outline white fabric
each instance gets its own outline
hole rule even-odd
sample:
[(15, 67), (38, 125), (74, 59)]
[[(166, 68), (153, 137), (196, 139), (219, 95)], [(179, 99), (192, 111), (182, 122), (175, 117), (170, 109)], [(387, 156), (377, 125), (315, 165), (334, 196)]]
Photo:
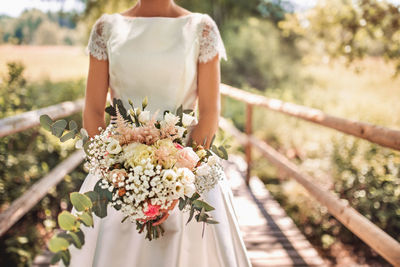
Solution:
[[(93, 28), (88, 46), (88, 52), (97, 59), (109, 61), (110, 86), (114, 95), (125, 100), (130, 98), (138, 107), (144, 97), (148, 95), (150, 111), (170, 109), (174, 110), (181, 104), (186, 108), (193, 108), (196, 104), (197, 62), (206, 62), (218, 54), (220, 58), (226, 58), (225, 49), (215, 23), (207, 14), (193, 13), (179, 18), (153, 17), (125, 17), (119, 14), (105, 14), (98, 20)], [(202, 224), (193, 220), (186, 226), (189, 213), (183, 213), (176, 207), (163, 225), (166, 231), (164, 236), (157, 240), (149, 241), (145, 239), (143, 234), (137, 234), (136, 225), (127, 220), (121, 224), (122, 214), (109, 206), (107, 218), (101, 219), (95, 216), (93, 228), (84, 228), (86, 242), (81, 250), (71, 247), (72, 260), (70, 266), (77, 267), (137, 267), (246, 267), (251, 266), (240, 232), (233, 204), (232, 192), (225, 178), (203, 198), (216, 208), (211, 214), (220, 223), (215, 225), (206, 225), (204, 237), (202, 238)], [(96, 176), (88, 175), (79, 192), (91, 191), (97, 181)]]

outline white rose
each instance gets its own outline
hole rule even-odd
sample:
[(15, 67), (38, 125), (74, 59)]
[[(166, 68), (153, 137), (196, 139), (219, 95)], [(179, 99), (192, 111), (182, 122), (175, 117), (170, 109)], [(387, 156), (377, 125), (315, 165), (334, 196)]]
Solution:
[(177, 126), (176, 125), (177, 132), (179, 137), (183, 137), (183, 135), (186, 129), (185, 127)]
[(200, 176), (204, 176), (208, 174), (210, 171), (211, 167), (209, 165), (202, 163), (204, 164), (202, 164), (198, 167), (197, 168), (196, 175)]
[(111, 154), (116, 154), (120, 153), (122, 149), (121, 146), (120, 146), (118, 141), (112, 138), (111, 138), (110, 142), (107, 146), (106, 150)]
[(167, 112), (164, 116), (164, 120), (167, 124), (171, 125), (175, 125), (179, 121), (179, 117), (169, 112)]
[(197, 124), (197, 118), (188, 114), (184, 113), (183, 112), (182, 122), (183, 126), (187, 127), (190, 126)]
[(184, 195), (188, 196), (186, 197), (190, 197), (196, 192), (196, 188), (194, 184), (186, 184), (188, 185), (184, 185)]
[(142, 111), (138, 117), (140, 122), (143, 123), (145, 123), (149, 121), (150, 119), (150, 112), (148, 111)]
[(182, 174), (183, 174), (182, 177), (183, 178), (182, 181), (184, 184), (189, 184), (194, 182), (195, 178), (195, 176), (192, 171), (187, 168), (180, 168), (183, 169)]

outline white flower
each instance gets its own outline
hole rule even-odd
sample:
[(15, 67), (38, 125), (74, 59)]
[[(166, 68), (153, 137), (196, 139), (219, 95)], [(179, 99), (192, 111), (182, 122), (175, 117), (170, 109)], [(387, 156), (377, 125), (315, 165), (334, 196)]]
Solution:
[(188, 114), (184, 113), (183, 112), (182, 121), (183, 126), (187, 127), (190, 126), (197, 124), (197, 118)]
[(214, 155), (210, 156), (207, 160), (207, 164), (210, 166), (214, 165), (218, 163), (219, 163), (219, 159), (218, 156)]
[(142, 111), (138, 117), (140, 122), (143, 123), (145, 123), (149, 121), (150, 117), (150, 112), (148, 111)]
[(177, 177), (177, 174), (172, 169), (168, 169), (164, 171), (163, 176), (163, 180), (171, 181), (175, 181)]
[(182, 197), (183, 197), (184, 193), (184, 187), (182, 183), (178, 182), (175, 183), (175, 187), (174, 189), (176, 190), (174, 190), (177, 196)]
[(169, 112), (167, 112), (164, 116), (164, 121), (168, 124), (170, 125), (174, 125), (178, 123), (179, 119), (179, 117)]
[(178, 136), (181, 137), (183, 137), (183, 135), (186, 129), (185, 127), (177, 126), (176, 127)]
[(204, 176), (208, 174), (209, 173), (211, 168), (210, 167), (209, 165), (202, 163), (204, 164), (202, 164), (198, 167), (197, 168), (196, 175), (200, 176)]
[(111, 138), (110, 142), (107, 147), (106, 150), (111, 154), (118, 154), (122, 150), (121, 146), (120, 146), (118, 141), (115, 139)]
[(185, 184), (194, 183), (195, 177), (195, 176), (192, 171), (187, 168), (179, 168), (177, 172), (179, 176), (183, 177), (182, 178), (182, 182)]
[(196, 188), (194, 184), (186, 184), (188, 185), (184, 185), (184, 195), (188, 196), (189, 197), (190, 197), (196, 192)]

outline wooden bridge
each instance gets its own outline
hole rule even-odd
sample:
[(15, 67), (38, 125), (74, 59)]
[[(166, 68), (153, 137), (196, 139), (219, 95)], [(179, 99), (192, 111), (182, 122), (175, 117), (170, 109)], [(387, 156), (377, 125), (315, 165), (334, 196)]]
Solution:
[[(365, 123), (339, 118), (326, 114), (319, 110), (280, 101), (253, 94), (222, 84), (220, 90), (223, 95), (234, 98), (247, 104), (246, 125), (246, 133), (242, 133), (224, 118), (220, 118), (220, 127), (235, 137), (246, 148), (246, 161), (237, 155), (231, 155), (228, 161), (224, 162), (225, 170), (235, 197), (235, 207), (242, 232), (253, 266), (322, 266), (326, 265), (315, 250), (305, 238), (275, 200), (270, 195), (261, 181), (256, 177), (251, 175), (251, 151), (253, 147), (260, 151), (264, 157), (299, 183), (322, 205), (345, 226), (394, 266), (400, 266), (400, 244), (395, 240), (331, 192), (312, 182), (312, 178), (300, 171), (298, 167), (263, 141), (256, 139), (252, 134), (252, 125), (251, 121), (253, 106), (260, 106), (340, 131), (393, 149), (400, 150), (400, 131), (390, 129)], [(23, 195), (12, 203), (9, 208), (0, 214), (0, 237), (44, 197), (50, 189), (59, 183), (63, 177), (74, 169), (83, 161), (83, 151), (77, 151), (56, 167), (47, 175), (35, 184)], [(0, 120), (0, 137), (15, 133), (38, 125), (40, 114), (52, 114), (52, 120), (82, 111), (83, 100), (78, 100), (74, 102), (66, 102), (46, 108), (29, 112)], [(36, 258), (33, 266), (49, 266), (49, 253), (45, 251), (43, 255)]]

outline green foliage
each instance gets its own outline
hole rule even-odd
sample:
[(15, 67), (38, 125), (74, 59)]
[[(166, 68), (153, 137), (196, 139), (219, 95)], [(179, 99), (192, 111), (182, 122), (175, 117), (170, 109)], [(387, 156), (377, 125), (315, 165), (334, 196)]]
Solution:
[(0, 17), (0, 43), (24, 44), (35, 45), (75, 45), (80, 43), (80, 37), (76, 28), (77, 15), (73, 13), (66, 13), (60, 12), (56, 14), (54, 13), (45, 13), (37, 9), (24, 11), (18, 18), (6, 17)]
[(84, 245), (84, 235), (81, 229), (81, 222), (88, 227), (94, 227), (92, 212), (93, 203), (88, 196), (77, 192), (70, 193), (70, 200), (76, 211), (75, 215), (65, 210), (58, 215), (58, 223), (61, 229), (66, 231), (53, 236), (48, 243), (48, 247), (51, 252), (55, 253), (50, 261), (54, 264), (61, 260), (63, 261), (64, 265), (68, 266), (70, 262), (71, 254), (70, 256), (69, 246), (72, 245), (79, 249)]
[(227, 50), (228, 60), (221, 65), (223, 82), (236, 87), (245, 89), (254, 88), (263, 91), (270, 89), (289, 87), (296, 83), (301, 84), (301, 76), (299, 75), (297, 50), (289, 43), (281, 37), (280, 33), (273, 24), (267, 20), (252, 17), (246, 20), (238, 20), (232, 21), (221, 31), (224, 35), (224, 42)]
[[(65, 159), (74, 148), (73, 143), (67, 142), (62, 146), (49, 134), (37, 127), (25, 131), (1, 138), (0, 143), (0, 207), (5, 208), (14, 200), (25, 192), (32, 184), (45, 175), (60, 162)], [(60, 211), (61, 207), (68, 208), (65, 204), (65, 200), (69, 192), (76, 190), (86, 175), (81, 165), (77, 170), (66, 176), (63, 182), (53, 189), (29, 212), (4, 235), (0, 239), (0, 266), (29, 266), (37, 253), (41, 252), (56, 223), (56, 216)], [(53, 82), (47, 81), (32, 83), (26, 80), (23, 75), (24, 67), (19, 63), (13, 62), (8, 64), (8, 73), (2, 77), (0, 85), (0, 118), (6, 117), (55, 104), (63, 101), (76, 99), (83, 96), (84, 80), (77, 81)], [(78, 114), (67, 118), (75, 120), (79, 123), (82, 117)]]
[[(334, 189), (340, 197), (348, 200), (349, 204), (379, 227), (396, 239), (400, 242), (400, 153), (375, 145), (349, 139), (339, 140), (335, 142), (332, 157), (334, 165), (334, 176), (335, 178)], [(353, 242), (360, 242), (353, 235), (349, 235), (348, 232), (341, 229), (340, 234), (346, 235), (346, 240)]]
[(311, 55), (317, 51), (326, 53), (332, 57), (344, 56), (351, 62), (356, 59), (360, 59), (367, 55), (382, 56), (396, 64), (396, 72), (400, 72), (400, 26), (400, 11), (397, 5), (388, 1), (370, 0), (360, 0), (356, 1), (346, 0), (325, 0), (317, 2), (317, 6), (304, 13), (287, 15), (286, 21), (280, 23), (280, 25), (287, 35), (296, 35), (300, 37), (308, 43), (305, 47), (305, 52)]

